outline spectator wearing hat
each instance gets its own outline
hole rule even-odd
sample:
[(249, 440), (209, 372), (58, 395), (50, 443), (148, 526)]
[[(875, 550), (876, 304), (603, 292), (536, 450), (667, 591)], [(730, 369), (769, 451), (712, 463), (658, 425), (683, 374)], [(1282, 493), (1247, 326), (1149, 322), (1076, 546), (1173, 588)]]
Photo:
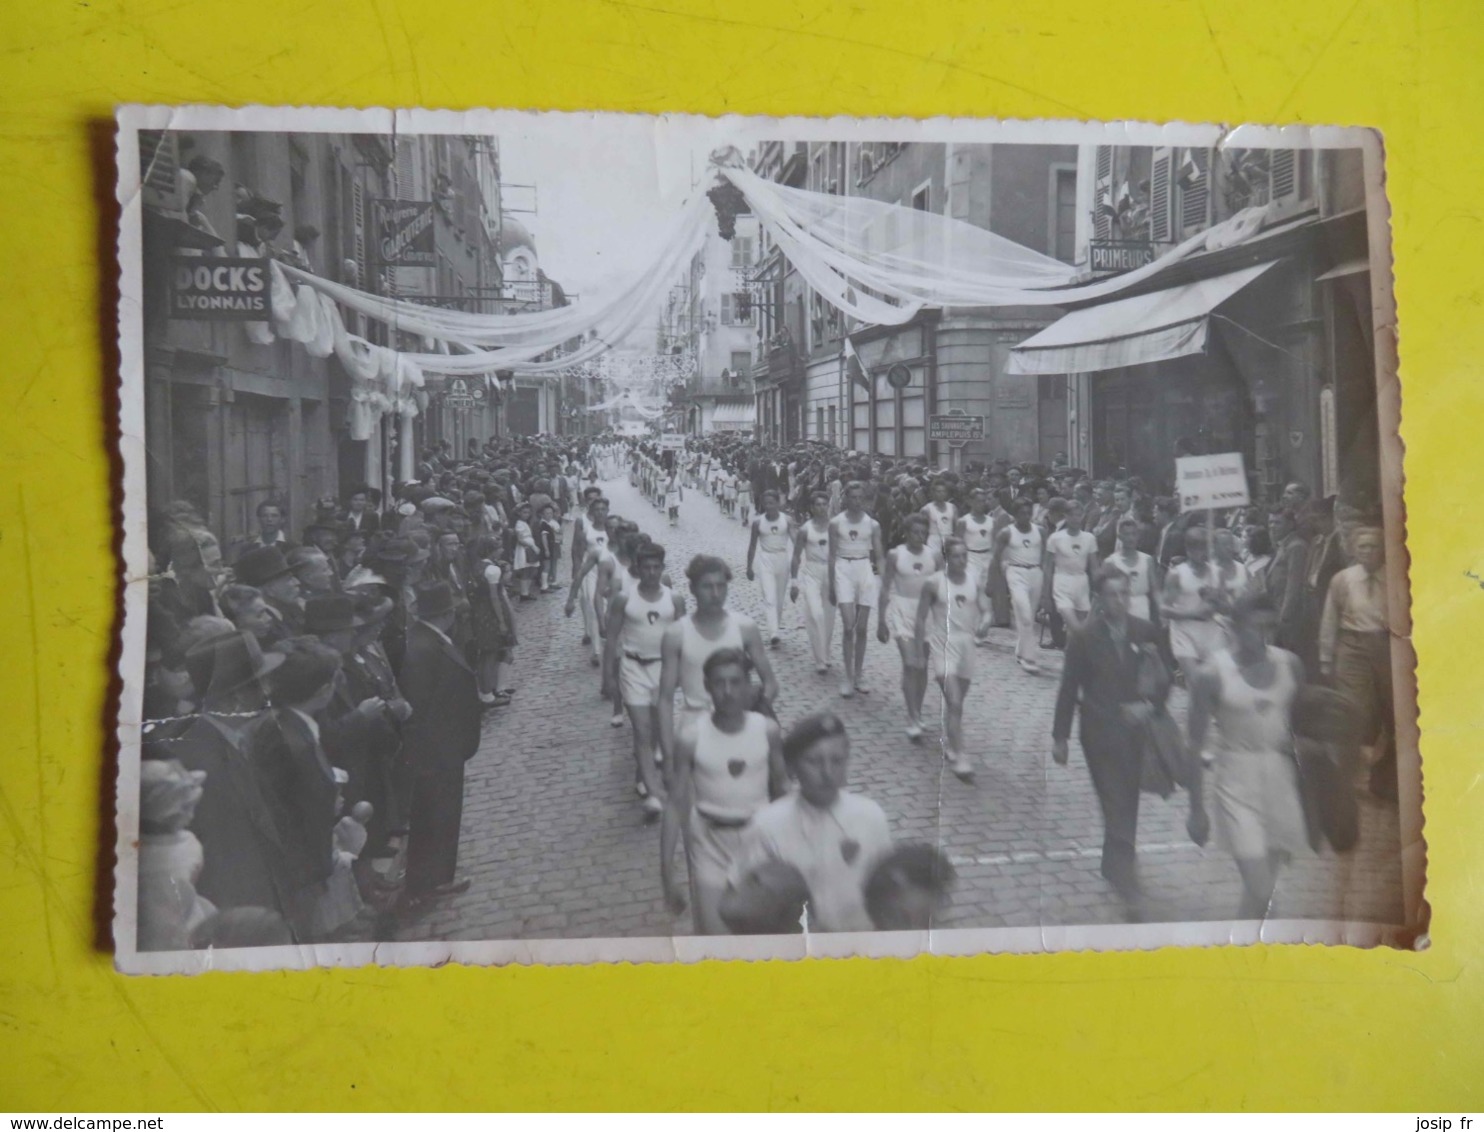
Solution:
[(337, 594), (312, 597), (306, 602), (306, 632), (340, 653), (343, 667), (330, 703), (320, 716), (324, 747), (334, 765), (344, 769), (349, 777), (341, 795), (346, 806), (368, 801), (373, 808), (372, 819), (383, 843), (389, 830), (388, 822), (397, 823), (395, 812), (405, 808), (393, 802), (395, 762), (401, 748), (401, 725), (412, 713), (382, 657), (370, 657), (367, 652), (392, 608), (392, 599), (368, 592), (355, 596)]
[(239, 558), (234, 569), (237, 582), (258, 588), (279, 623), (271, 635), (276, 640), (302, 632), (303, 620), (302, 587), (279, 546), (261, 546), (249, 550)]
[(456, 880), (457, 856), (462, 816), (465, 762), (478, 750), (481, 710), (475, 674), (450, 636), (456, 615), (455, 596), (447, 583), (440, 581), (422, 588), (417, 594), (418, 618), (408, 626), (405, 658), (398, 677), (413, 713), (403, 726), (404, 753), (413, 783), (409, 818), (406, 904), (411, 908), (432, 897), (465, 891), (470, 882)]
[(215, 618), (200, 618), (182, 634), (186, 669), (201, 701), (201, 713), (168, 748), (187, 770), (204, 773), (201, 796), (197, 802), (191, 827), (202, 846), (204, 864), (195, 882), (196, 891), (219, 909), (254, 906), (280, 910), (285, 907), (288, 883), (285, 850), (256, 766), (246, 751), (253, 726), (262, 719), (266, 704), (263, 682), (285, 661), (281, 653), (264, 653), (252, 637)]
[(326, 894), (326, 883), (334, 870), (333, 831), (338, 814), (338, 787), (335, 772), (324, 750), (318, 716), (331, 701), (342, 664), (338, 652), (313, 640), (293, 643), (283, 663), (268, 677), (272, 710), (255, 729), (249, 742), (249, 755), (260, 776), (285, 855), (287, 893), (285, 915), (298, 938), (311, 941), (317, 936), (321, 902)]

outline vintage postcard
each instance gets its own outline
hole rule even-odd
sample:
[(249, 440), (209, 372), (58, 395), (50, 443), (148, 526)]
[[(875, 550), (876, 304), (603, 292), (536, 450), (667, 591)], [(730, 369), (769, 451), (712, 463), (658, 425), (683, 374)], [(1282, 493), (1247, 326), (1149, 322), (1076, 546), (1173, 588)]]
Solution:
[(550, 963), (1102, 949), (1265, 942), (1424, 946), (1428, 927), (1387, 208), (1380, 136), (1362, 129), (131, 106), (118, 113), (123, 597), (115, 934), (119, 969), (154, 974), (335, 964)]

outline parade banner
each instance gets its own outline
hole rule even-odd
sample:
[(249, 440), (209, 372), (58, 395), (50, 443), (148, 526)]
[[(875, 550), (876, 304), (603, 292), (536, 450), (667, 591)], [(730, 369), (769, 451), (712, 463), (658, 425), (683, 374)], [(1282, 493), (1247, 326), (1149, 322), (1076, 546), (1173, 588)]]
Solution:
[(1238, 452), (1176, 458), (1176, 485), (1182, 511), (1189, 511), (1249, 506), (1250, 498), (1243, 455)]
[(376, 236), (375, 246), (378, 262), (385, 266), (430, 267), (437, 265), (434, 244), (434, 207), (432, 201), (410, 201), (379, 199), (372, 201)]
[(267, 319), (271, 314), (269, 265), (264, 259), (252, 257), (234, 258), (215, 257), (211, 258), (182, 254), (172, 257), (170, 276), (170, 296), (169, 317), (173, 319), (195, 319), (257, 321)]

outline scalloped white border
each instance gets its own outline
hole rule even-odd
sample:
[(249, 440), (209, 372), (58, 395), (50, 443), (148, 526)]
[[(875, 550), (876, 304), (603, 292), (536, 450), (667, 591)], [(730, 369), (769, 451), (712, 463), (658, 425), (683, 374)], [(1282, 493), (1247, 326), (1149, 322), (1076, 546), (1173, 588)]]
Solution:
[[(1424, 898), (1425, 853), (1414, 654), (1410, 641), (1410, 611), (1403, 497), (1401, 422), (1390, 227), (1380, 133), (1364, 127), (1166, 124), (1045, 120), (760, 117), (481, 110), (376, 109), (125, 105), (117, 110), (120, 405), (118, 441), (123, 462), (121, 680), (114, 915), (115, 965), (124, 974), (166, 974), (368, 965), (405, 966), (540, 964), (870, 957), (952, 956), (1266, 943), (1426, 947), (1429, 911)], [(139, 952), (136, 947), (139, 763), (147, 598), (147, 568), (139, 129), (173, 129), (364, 133), (499, 134), (550, 117), (586, 120), (598, 129), (605, 120), (647, 117), (656, 135), (698, 148), (765, 140), (931, 140), (987, 143), (1169, 145), (1258, 148), (1361, 148), (1364, 152), (1381, 444), (1381, 467), (1392, 608), (1405, 611), (1406, 631), (1393, 635), (1403, 877), (1403, 923), (1392, 925), (1345, 921), (1183, 922), (1156, 924), (938, 930), (920, 933), (850, 933), (760, 937), (669, 937), (368, 943), (182, 952)]]

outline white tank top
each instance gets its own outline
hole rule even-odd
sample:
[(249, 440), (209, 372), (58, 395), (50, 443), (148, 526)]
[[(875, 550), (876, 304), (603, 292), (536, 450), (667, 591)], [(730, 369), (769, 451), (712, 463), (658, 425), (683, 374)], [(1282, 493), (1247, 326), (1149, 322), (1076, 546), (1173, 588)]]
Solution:
[(1266, 689), (1255, 688), (1243, 677), (1233, 654), (1225, 649), (1215, 653), (1211, 662), (1220, 685), (1218, 700), (1213, 713), (1220, 749), (1231, 752), (1254, 753), (1286, 751), (1291, 743), (1290, 718), (1297, 687), (1288, 653), (1269, 646), (1265, 653), (1276, 669), (1274, 683)]
[(822, 529), (812, 518), (804, 527), (805, 543), (805, 562), (824, 567), (828, 562), (829, 527), (827, 520)]
[(1053, 559), (1055, 574), (1072, 575), (1086, 574), (1088, 555), (1096, 551), (1096, 538), (1089, 531), (1081, 531), (1075, 536), (1063, 530), (1052, 534), (1046, 542), (1046, 547)]
[(676, 617), (673, 591), (667, 586), (660, 586), (660, 596), (652, 603), (641, 596), (637, 584), (626, 594), (622, 647), (624, 654), (633, 654), (644, 660), (657, 660), (662, 656), (661, 641), (666, 628)]
[(1041, 565), (1042, 556), (1043, 536), (1041, 530), (1033, 525), (1029, 531), (1022, 532), (1012, 524), (1007, 529), (1008, 539), (1003, 556), (1003, 561), (1010, 565), (1022, 567), (1032, 567)]
[(747, 712), (742, 730), (735, 734), (728, 734), (717, 727), (709, 713), (697, 720), (693, 772), (694, 806), (704, 815), (728, 822), (745, 822), (769, 802), (769, 747), (767, 735), (768, 718), (759, 713)]
[(680, 672), (680, 686), (687, 707), (697, 710), (710, 708), (710, 698), (705, 688), (703, 669), (705, 662), (714, 652), (727, 648), (743, 649), (742, 632), (743, 619), (737, 614), (729, 612), (721, 635), (714, 641), (703, 637), (696, 628), (693, 616), (687, 616), (682, 622)]
[(915, 554), (904, 544), (894, 548), (889, 552), (895, 572), (892, 596), (917, 601), (926, 582), (934, 575), (935, 557), (934, 552), (925, 546), (922, 552)]
[(939, 510), (936, 501), (927, 503), (920, 512), (928, 517), (930, 524), (930, 531), (937, 536), (939, 542), (953, 535), (955, 523), (958, 517), (956, 505), (951, 502), (945, 504), (943, 510)]
[(993, 548), (994, 527), (993, 520), (987, 516), (982, 522), (974, 517), (971, 513), (963, 517), (965, 547), (971, 553), (981, 554), (991, 552)]
[(1142, 552), (1137, 552), (1136, 562), (1130, 564), (1119, 554), (1113, 554), (1104, 563), (1116, 569), (1129, 579), (1131, 597), (1147, 596), (1151, 593), (1152, 571), (1152, 557)]
[(760, 515), (753, 522), (759, 536), (758, 550), (771, 554), (787, 553), (790, 546), (791, 521), (787, 515), (780, 513), (776, 519), (769, 519), (764, 515)]
[(850, 520), (847, 513), (843, 512), (831, 520), (836, 533), (836, 553), (838, 559), (853, 560), (869, 558), (873, 543), (872, 535), (877, 525), (876, 520), (864, 512), (859, 520)]
[(605, 528), (596, 526), (588, 515), (583, 517), (586, 545), (590, 548), (606, 548), (608, 544), (608, 535)]
[(1201, 609), (1204, 603), (1199, 592), (1204, 588), (1213, 587), (1213, 580), (1208, 563), (1198, 575), (1192, 562), (1187, 561), (1179, 564), (1173, 568), (1170, 575), (1174, 578), (1178, 596), (1171, 604), (1177, 612), (1194, 613)]
[(935, 638), (942, 640), (945, 627), (949, 636), (973, 635), (979, 624), (979, 614), (977, 598), (978, 590), (974, 579), (968, 575), (962, 583), (951, 582), (946, 570), (937, 575), (937, 593), (931, 620)]
[(637, 580), (630, 571), (629, 567), (624, 565), (617, 557), (610, 552), (606, 552), (613, 563), (609, 592), (609, 600), (623, 594), (631, 594), (637, 587)]

